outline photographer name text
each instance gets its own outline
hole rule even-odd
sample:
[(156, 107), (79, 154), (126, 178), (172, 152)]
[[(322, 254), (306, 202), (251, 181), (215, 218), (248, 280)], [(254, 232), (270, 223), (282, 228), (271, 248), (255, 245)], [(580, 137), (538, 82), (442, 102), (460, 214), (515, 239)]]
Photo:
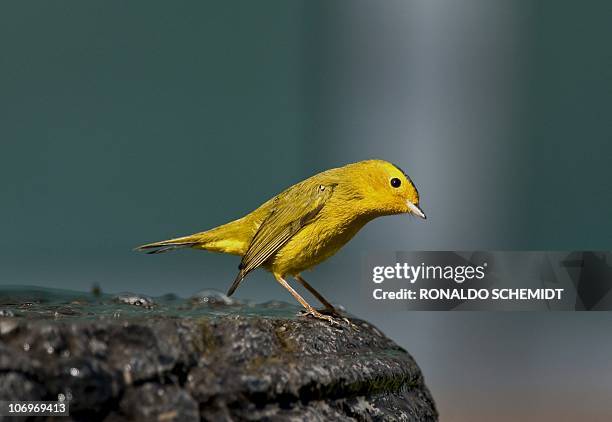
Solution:
[[(423, 263), (414, 266), (408, 263), (397, 263), (391, 266), (376, 266), (372, 268), (372, 281), (376, 287), (372, 290), (372, 295), (375, 300), (417, 300), (421, 301), (458, 300), (464, 301), (493, 300), (513, 301), (552, 300), (562, 300), (564, 288), (474, 288), (464, 287), (463, 283), (473, 281), (481, 281), (486, 277), (487, 262), (480, 265), (427, 265)], [(462, 286), (452, 288), (428, 287), (416, 287), (414, 283), (428, 281), (450, 281)], [(388, 280), (402, 280), (411, 287), (388, 290), (384, 288), (383, 283)]]

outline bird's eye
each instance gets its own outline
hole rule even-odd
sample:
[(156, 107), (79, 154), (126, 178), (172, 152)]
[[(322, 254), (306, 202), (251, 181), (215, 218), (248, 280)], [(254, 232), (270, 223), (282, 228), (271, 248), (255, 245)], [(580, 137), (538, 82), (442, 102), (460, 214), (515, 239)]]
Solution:
[(325, 186), (323, 185), (319, 185), (319, 189), (321, 192), (325, 190)]
[(391, 186), (395, 188), (397, 188), (401, 186), (401, 180), (398, 178), (392, 178), (390, 181)]

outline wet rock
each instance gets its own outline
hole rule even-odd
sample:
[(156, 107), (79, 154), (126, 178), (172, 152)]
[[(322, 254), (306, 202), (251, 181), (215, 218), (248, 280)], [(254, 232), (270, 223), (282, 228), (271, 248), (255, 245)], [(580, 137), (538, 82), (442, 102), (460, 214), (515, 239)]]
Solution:
[[(437, 420), (435, 405), (417, 365), (410, 355), (367, 322), (352, 318), (352, 325), (331, 326), (325, 322), (295, 315), (296, 308), (289, 306), (222, 305), (228, 308), (225, 313), (216, 306), (211, 313), (199, 313), (199, 306), (185, 314), (176, 314), (181, 300), (156, 300), (154, 311), (133, 303), (135, 311), (122, 318), (87, 319), (68, 315), (64, 318), (54, 318), (52, 313), (22, 310), (19, 316), (0, 319), (0, 388), (3, 400), (30, 399), (56, 400), (60, 396), (69, 401), (73, 420), (101, 421), (202, 420), (390, 420), (427, 421)], [(117, 307), (115, 299), (109, 299), (112, 307)], [(27, 312), (37, 313), (31, 319)]]
[(8, 333), (17, 328), (18, 324), (16, 321), (8, 319), (9, 320), (0, 319), (0, 335), (3, 335)]
[(42, 385), (32, 381), (28, 377), (16, 372), (10, 372), (8, 373), (0, 374), (0, 400), (3, 401), (9, 400), (17, 396), (21, 397), (21, 400), (40, 400), (44, 397), (45, 391)]
[(129, 390), (124, 396), (120, 404), (120, 414), (131, 420), (148, 421), (160, 421), (195, 422), (200, 420), (199, 407), (197, 402), (183, 389), (177, 385), (161, 385), (157, 383), (148, 382), (141, 386)]
[(77, 309), (72, 306), (59, 306), (55, 311), (57, 315), (70, 316), (77, 316), (81, 315), (81, 312)]

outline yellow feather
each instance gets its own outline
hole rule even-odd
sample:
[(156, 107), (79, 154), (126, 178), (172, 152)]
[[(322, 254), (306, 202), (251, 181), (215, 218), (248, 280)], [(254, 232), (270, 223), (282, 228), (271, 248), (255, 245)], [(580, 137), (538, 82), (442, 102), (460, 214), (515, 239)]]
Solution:
[[(259, 236), (258, 250), (270, 256), (261, 265), (278, 276), (295, 275), (316, 265), (333, 255), (357, 233), (366, 223), (379, 216), (403, 213), (415, 213), (424, 217), (418, 206), (419, 195), (410, 178), (397, 166), (382, 160), (367, 160), (322, 172), (290, 187), (242, 218), (204, 232), (145, 245), (137, 249), (161, 252), (181, 247), (188, 247), (243, 256), (247, 253), (258, 231), (266, 230), (265, 235)], [(291, 237), (286, 237), (290, 226)]]

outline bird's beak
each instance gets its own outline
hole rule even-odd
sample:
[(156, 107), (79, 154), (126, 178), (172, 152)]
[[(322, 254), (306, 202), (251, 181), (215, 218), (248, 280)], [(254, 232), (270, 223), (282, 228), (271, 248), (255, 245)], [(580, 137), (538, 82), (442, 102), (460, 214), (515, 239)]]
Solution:
[(416, 205), (410, 201), (408, 199), (407, 204), (407, 205), (411, 213), (423, 219), (426, 219), (426, 216), (422, 210)]

